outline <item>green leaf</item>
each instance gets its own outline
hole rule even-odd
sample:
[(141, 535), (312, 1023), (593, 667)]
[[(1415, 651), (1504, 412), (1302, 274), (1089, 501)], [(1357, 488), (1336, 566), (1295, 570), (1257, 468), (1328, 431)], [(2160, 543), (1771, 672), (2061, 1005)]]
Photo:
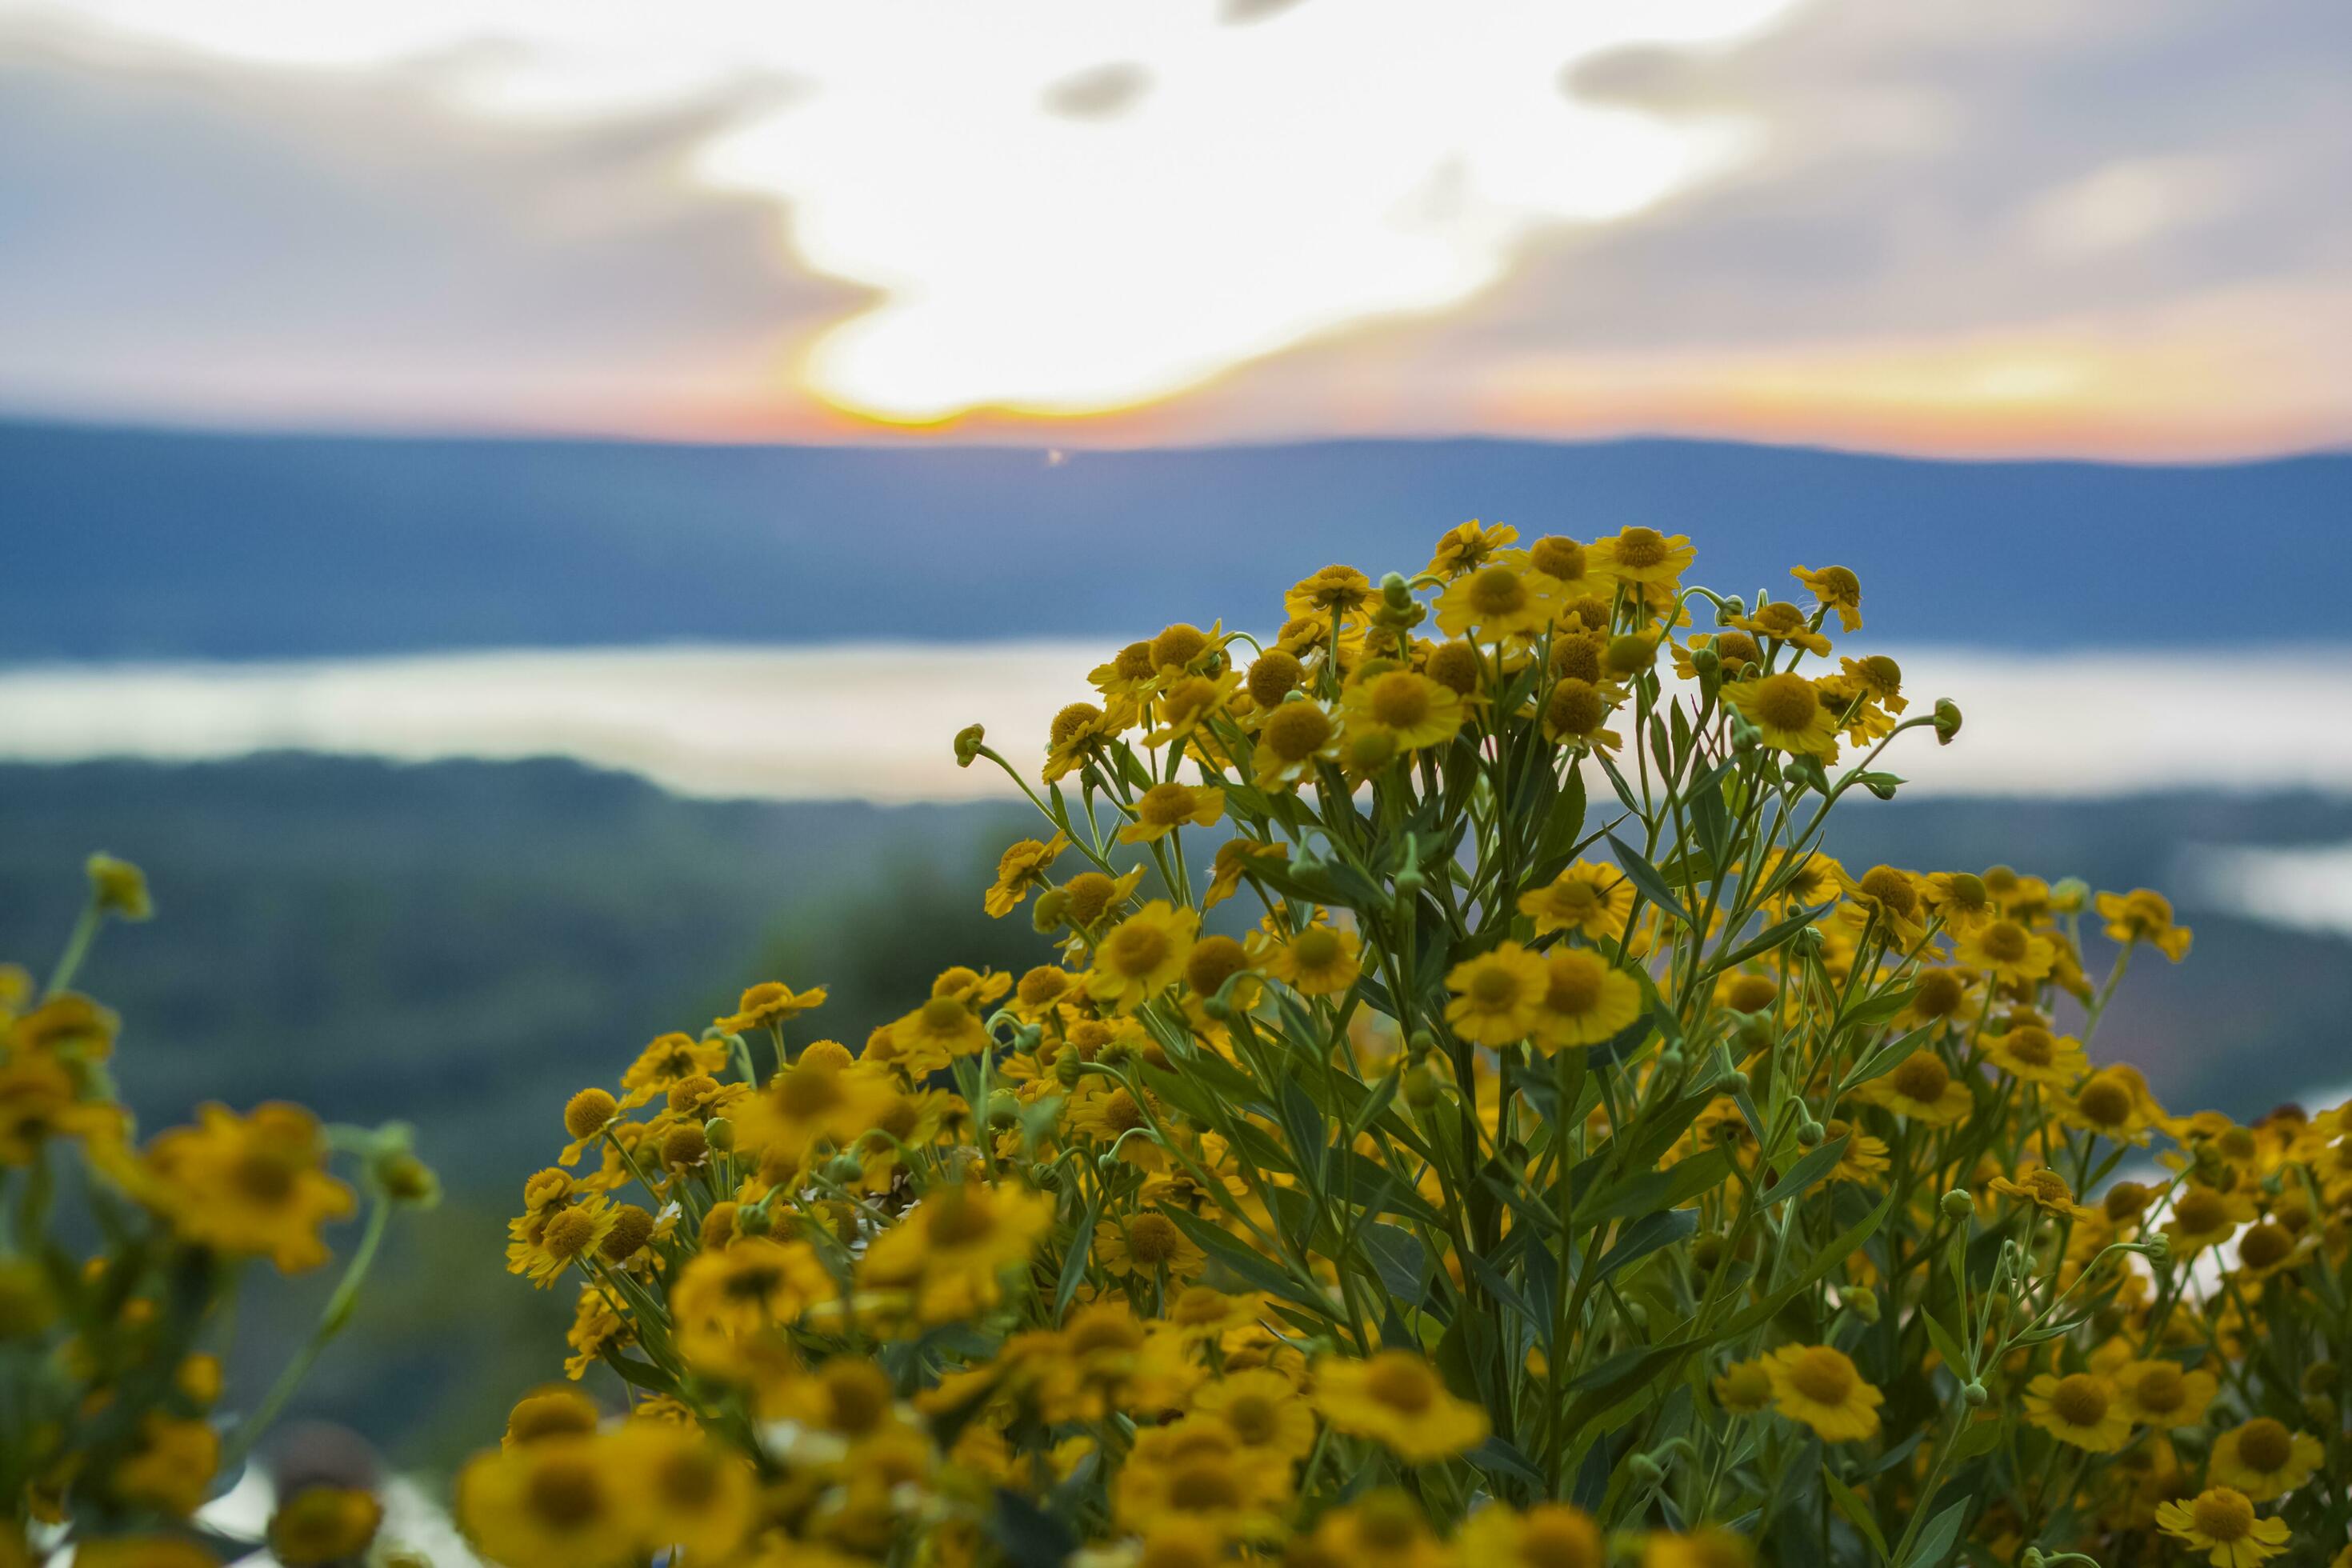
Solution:
[(1565, 853), (1580, 833), (1587, 810), (1586, 790), (1580, 770), (1571, 766), (1551, 802), (1538, 842), (1536, 859), (1540, 863)]
[(1918, 1316), (1934, 1348), (1955, 1376), (1964, 1378), (1973, 1373), (1973, 1362), (1958, 1340), (1944, 1327), (1932, 1312), (1922, 1311)]
[(1938, 1568), (1951, 1550), (1973, 1500), (1964, 1497), (1939, 1512), (1916, 1540), (1898, 1568)]
[(1373, 1263), (1382, 1283), (1391, 1295), (1412, 1306), (1419, 1306), (1426, 1298), (1427, 1257), (1419, 1239), (1401, 1227), (1375, 1221), (1361, 1227), (1357, 1237)]
[(1828, 1495), (1839, 1512), (1866, 1538), (1882, 1562), (1886, 1560), (1890, 1554), (1884, 1536), (1868, 1504), (1825, 1466), (1822, 1475)]
[(1892, 1071), (1924, 1043), (1936, 1026), (1927, 1025), (1913, 1030), (1882, 1047), (1858, 1065), (1840, 1085), (1837, 1093), (1840, 1098), (1855, 1087)]
[(1698, 1215), (1695, 1210), (1675, 1210), (1667, 1212), (1648, 1214), (1633, 1222), (1621, 1232), (1617, 1241), (1595, 1266), (1594, 1279), (1601, 1279), (1654, 1251), (1685, 1239), (1696, 1232)]
[(1644, 857), (1612, 832), (1606, 836), (1621, 868), (1644, 897), (1687, 927), (1692, 925), (1691, 918), (1657, 868)]
[(1761, 1206), (1768, 1209), (1783, 1199), (1801, 1194), (1827, 1174), (1843, 1156), (1850, 1139), (1843, 1136), (1822, 1144), (1807, 1154), (1762, 1194), (1759, 1201)]
[(1675, 1209), (1690, 1199), (1718, 1187), (1731, 1177), (1731, 1158), (1727, 1149), (1718, 1145), (1660, 1171), (1645, 1171), (1588, 1197), (1575, 1211), (1575, 1217), (1595, 1223), (1646, 1212)]

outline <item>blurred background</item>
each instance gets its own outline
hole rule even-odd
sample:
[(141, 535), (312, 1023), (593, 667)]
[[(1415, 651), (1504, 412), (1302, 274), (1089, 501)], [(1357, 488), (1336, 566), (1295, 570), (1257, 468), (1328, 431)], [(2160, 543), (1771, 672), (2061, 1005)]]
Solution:
[[(0, 0), (0, 954), (44, 966), (65, 937), (91, 848), (146, 866), (162, 918), (110, 932), (85, 982), (124, 1012), (123, 1076), (149, 1128), (204, 1099), (299, 1098), (332, 1119), (415, 1121), (452, 1198), (410, 1235), (304, 1398), (421, 1466), (488, 1439), (514, 1393), (557, 1373), (563, 1304), (496, 1271), (506, 1215), (556, 1145), (562, 1099), (768, 977), (833, 988), (824, 1028), (855, 1043), (952, 961), (1018, 969), (1042, 955), (1024, 921), (986, 920), (979, 890), (1027, 808), (948, 745), (973, 720), (1020, 760), (1109, 649), (1175, 620), (1269, 627), (1288, 582), (1331, 561), (1411, 571), (1465, 517), (1589, 538), (1639, 522), (1694, 535), (1709, 584), (1789, 593), (1790, 564), (1849, 564), (1865, 584), (1866, 648), (1899, 657), (1915, 696), (1962, 703), (1959, 742), (1899, 758), (1901, 797), (1853, 809), (1832, 849), (1925, 869), (1991, 864), (2170, 891), (2198, 937), (2188, 963), (2136, 972), (2096, 1050), (2142, 1062), (2165, 1100), (2249, 1115), (2352, 1080), (2352, 35), (2339, 1), (1675, 0), (1426, 5), (1319, 0), (638, 5), (596, 0)], [(245, 1330), (268, 1341), (316, 1309), (298, 1286)]]

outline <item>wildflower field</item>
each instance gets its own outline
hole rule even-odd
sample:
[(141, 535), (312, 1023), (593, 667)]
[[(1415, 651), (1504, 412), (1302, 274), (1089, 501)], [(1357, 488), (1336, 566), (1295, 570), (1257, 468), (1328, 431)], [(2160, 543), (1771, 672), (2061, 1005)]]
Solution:
[[(613, 1049), (610, 1078), (547, 1110), (548, 1156), (509, 1227), (513, 1288), (564, 1291), (573, 1326), (515, 1382), (542, 1380), (454, 1480), (453, 1508), (476, 1552), (509, 1568), (814, 1564), (1366, 1568), (2281, 1564), (2352, 1568), (2352, 1108), (2282, 1109), (2251, 1126), (2161, 1106), (2098, 1026), (2133, 965), (2194, 961), (2166, 899), (2011, 870), (1843, 866), (1821, 849), (1832, 810), (1865, 810), (1965, 736), (1957, 708), (1906, 692), (1894, 660), (1838, 650), (1863, 625), (1864, 582), (1846, 566), (1795, 567), (1785, 591), (1733, 598), (1691, 583), (1692, 544), (1639, 527), (1587, 543), (1471, 522), (1410, 576), (1330, 566), (1241, 614), (1276, 637), (1177, 624), (1116, 652), (1042, 737), (955, 736), (961, 763), (1003, 769), (1044, 818), (972, 898), (1059, 941), (1062, 961), (1016, 975), (954, 966), (862, 1042), (823, 1039), (823, 975), (755, 985), (730, 1017)], [(71, 982), (104, 922), (150, 913), (138, 872), (100, 857), (88, 910), (46, 982), (7, 970), (0, 1085), (0, 1448), (12, 1509), (0, 1563), (208, 1564), (245, 1552), (197, 1518), (350, 1314), (386, 1226), (436, 1196), (405, 1129), (333, 1128), (277, 1103), (142, 1137), (115, 1101), (117, 1019)], [(226, 1317), (239, 1289), (327, 1264), (332, 1226), (341, 1283), (256, 1409), (218, 1409)], [(365, 1491), (320, 1485), (281, 1498), (268, 1545), (287, 1564), (429, 1563)]]

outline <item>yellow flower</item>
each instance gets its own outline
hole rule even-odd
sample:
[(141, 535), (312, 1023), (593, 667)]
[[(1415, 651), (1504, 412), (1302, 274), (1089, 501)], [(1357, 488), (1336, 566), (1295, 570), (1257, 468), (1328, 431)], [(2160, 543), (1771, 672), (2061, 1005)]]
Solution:
[(1619, 688), (1575, 678), (1563, 678), (1556, 682), (1544, 701), (1539, 726), (1546, 739), (1556, 744), (1581, 746), (1606, 752), (1614, 751), (1623, 743), (1620, 734), (1604, 727), (1622, 694)]
[(1772, 1401), (1774, 1390), (1768, 1357), (1758, 1357), (1733, 1363), (1711, 1382), (1718, 1404), (1727, 1412), (1750, 1415), (1763, 1411)]
[[(883, 1121), (900, 1097), (886, 1068), (861, 1061), (845, 1067), (831, 1052), (810, 1051), (796, 1064), (779, 1070), (761, 1091), (734, 1106), (731, 1118), (739, 1150), (767, 1154), (788, 1165), (798, 1166), (813, 1150), (824, 1145), (845, 1149)], [(962, 1005), (939, 998), (925, 1007), (946, 1005), (970, 1018)]]
[(714, 1025), (726, 1033), (741, 1034), (755, 1028), (774, 1026), (824, 1005), (828, 995), (824, 986), (795, 994), (788, 985), (779, 982), (766, 982), (753, 986), (741, 993), (737, 1014), (716, 1020)]
[(1176, 782), (1151, 784), (1135, 802), (1136, 820), (1118, 829), (1119, 843), (1152, 843), (1183, 825), (1210, 826), (1223, 816), (1224, 791), (1213, 787), (1197, 787)]
[(314, 1268), (329, 1257), (318, 1226), (353, 1212), (352, 1189), (325, 1173), (325, 1144), (316, 1118), (300, 1107), (272, 1101), (242, 1119), (217, 1103), (202, 1107), (198, 1126), (164, 1131), (151, 1143), (143, 1161), (152, 1178), (142, 1196), (188, 1241), (235, 1256), (267, 1256), (285, 1273)]
[(1482, 1507), (1465, 1523), (1458, 1540), (1462, 1563), (1475, 1568), (1605, 1568), (1608, 1555), (1604, 1536), (1591, 1516), (1571, 1505), (1543, 1502), (1520, 1514), (1500, 1504)]
[(2286, 1551), (2292, 1533), (2284, 1520), (2257, 1518), (2252, 1499), (2225, 1486), (2206, 1489), (2189, 1501), (2167, 1501), (2157, 1506), (2156, 1520), (2160, 1528), (2195, 1551), (2206, 1552), (2213, 1568), (2249, 1568)]
[(1534, 1028), (1551, 976), (1542, 957), (1514, 942), (1505, 942), (1493, 951), (1459, 963), (1445, 975), (1445, 984), (1454, 994), (1446, 1007), (1446, 1020), (1460, 1037), (1473, 1044), (1498, 1047), (1524, 1040)]
[(201, 1419), (177, 1419), (152, 1410), (142, 1417), (136, 1448), (116, 1467), (110, 1484), (114, 1496), (123, 1503), (179, 1518), (192, 1514), (204, 1501), (219, 1462), (221, 1443), (210, 1423)]
[(1202, 1384), (1192, 1394), (1192, 1409), (1221, 1420), (1244, 1447), (1287, 1461), (1304, 1458), (1314, 1446), (1317, 1426), (1314, 1413), (1289, 1375), (1265, 1367), (1233, 1372)]
[(2041, 1212), (2053, 1216), (2091, 1219), (2097, 1212), (2074, 1202), (2072, 1190), (2060, 1173), (2045, 1168), (2026, 1171), (2017, 1182), (1997, 1175), (1987, 1184), (1992, 1192), (2027, 1202)]
[(1177, 909), (1165, 900), (1153, 900), (1109, 931), (1095, 949), (1093, 965), (1085, 981), (1088, 994), (1118, 1013), (1129, 1013), (1166, 988), (1180, 976), (1196, 938), (1198, 916), (1191, 908)]
[(2235, 1489), (2257, 1503), (2279, 1498), (2308, 1481), (2325, 1460), (2325, 1449), (2318, 1439), (2307, 1434), (2294, 1433), (2274, 1418), (2265, 1416), (2253, 1418), (2217, 1437), (2209, 1460), (2209, 1476), (2218, 1483)]
[(271, 1554), (289, 1568), (308, 1568), (359, 1556), (373, 1539), (383, 1517), (383, 1506), (366, 1491), (333, 1486), (310, 1486), (282, 1501), (270, 1521), (268, 1533)]
[(618, 1212), (601, 1193), (591, 1192), (576, 1203), (567, 1202), (521, 1216), (509, 1225), (510, 1242), (507, 1250), (509, 1271), (528, 1278), (536, 1288), (548, 1289), (577, 1261), (593, 1259), (618, 1223)]
[(1879, 1429), (1878, 1406), (1885, 1401), (1882, 1392), (1863, 1379), (1851, 1359), (1832, 1347), (1789, 1345), (1771, 1352), (1764, 1361), (1777, 1411), (1811, 1427), (1825, 1442), (1857, 1440), (1874, 1436)]
[(1134, 710), (1130, 701), (1116, 700), (1110, 712), (1086, 701), (1070, 703), (1059, 710), (1050, 723), (1047, 756), (1042, 771), (1044, 782), (1055, 782), (1098, 754), (1132, 721)]
[(2047, 1373), (2033, 1377), (2022, 1400), (2028, 1419), (2063, 1442), (2093, 1453), (2109, 1453), (2122, 1448), (2130, 1436), (2133, 1422), (2128, 1407), (2106, 1377), (2084, 1372), (2062, 1376)]
[(1195, 1416), (1140, 1431), (1116, 1483), (1116, 1510), (1122, 1526), (1145, 1530), (1185, 1518), (1231, 1539), (1260, 1536), (1277, 1531), (1290, 1494), (1289, 1466), (1271, 1463), (1244, 1446), (1223, 1422), (1212, 1417)]
[(985, 913), (999, 918), (1008, 914), (1024, 900), (1030, 888), (1043, 884), (1047, 868), (1070, 844), (1066, 834), (1056, 831), (1050, 840), (1023, 838), (1005, 849), (1000, 858), (995, 880), (983, 896)]
[(1383, 1350), (1364, 1360), (1328, 1356), (1316, 1364), (1313, 1404), (1335, 1431), (1377, 1439), (1408, 1464), (1430, 1464), (1475, 1447), (1488, 1436), (1489, 1422), (1483, 1407), (1452, 1395), (1426, 1360), (1406, 1351)]
[(2134, 1423), (2166, 1429), (2192, 1426), (2202, 1422), (2207, 1406), (2219, 1390), (2215, 1374), (2201, 1369), (2185, 1371), (2179, 1363), (2168, 1360), (2131, 1361), (2115, 1373), (2116, 1385), (2126, 1414)]
[(1341, 694), (1344, 721), (1350, 733), (1386, 740), (1400, 753), (1447, 742), (1457, 733), (1465, 719), (1464, 700), (1451, 689), (1420, 673), (1394, 669), (1350, 684)]
[(1721, 700), (1756, 728), (1764, 745), (1791, 753), (1833, 759), (1839, 747), (1835, 717), (1813, 681), (1792, 672), (1783, 672), (1725, 684), (1721, 689)]
[(1602, 1043), (1634, 1022), (1643, 1010), (1642, 991), (1633, 976), (1611, 965), (1589, 949), (1554, 949), (1544, 961), (1545, 981), (1532, 1030), (1534, 1041), (1546, 1050)]
[(468, 1538), (482, 1554), (509, 1568), (613, 1568), (636, 1559), (640, 1506), (634, 1490), (614, 1468), (609, 1451), (593, 1437), (582, 1436), (480, 1453), (462, 1469), (456, 1485), (457, 1515)]
[(966, 1183), (949, 1184), (931, 1193), (870, 1244), (858, 1270), (861, 1283), (878, 1289), (912, 1290), (919, 1315), (927, 1322), (944, 1322), (984, 1310), (1002, 1299), (1001, 1277), (1009, 1268), (1027, 1262), (1039, 1240), (1054, 1222), (1054, 1199), (1012, 1185), (986, 1186)]
[(2090, 1068), (2080, 1042), (2072, 1037), (2053, 1037), (2048, 1029), (2033, 1024), (2021, 1024), (2001, 1034), (1985, 1036), (1979, 1043), (1986, 1058), (2004, 1071), (2019, 1079), (2062, 1089), (2078, 1081)]
[(1686, 1535), (1652, 1533), (1644, 1542), (1640, 1568), (1748, 1568), (1754, 1561), (1754, 1550), (1747, 1540), (1729, 1530), (1711, 1526)]
[(1440, 538), (1426, 570), (1426, 575), (1456, 578), (1479, 570), (1518, 538), (1517, 529), (1509, 525), (1486, 526), (1475, 518), (1455, 526)]
[(2003, 916), (1959, 935), (1955, 953), (1961, 962), (1986, 972), (2004, 984), (2025, 985), (2048, 977), (2056, 963), (2056, 945), (2049, 937), (2034, 933), (2017, 921)]
[[(1555, 584), (1565, 606), (1590, 595), (1601, 601), (1601, 619), (1606, 619), (1606, 600), (1611, 586), (1607, 578), (1597, 569), (1590, 551), (1580, 542), (1565, 535), (1546, 535), (1536, 540), (1523, 554), (1526, 567)], [(1571, 609), (1563, 609), (1563, 614), (1576, 613)]]
[(741, 1370), (755, 1342), (772, 1331), (791, 1327), (814, 1305), (832, 1300), (838, 1293), (833, 1278), (808, 1243), (738, 1235), (721, 1250), (701, 1252), (688, 1262), (670, 1288), (669, 1303), (678, 1347), (690, 1364), (718, 1375), (730, 1375)]
[(2059, 1106), (2062, 1121), (2119, 1142), (2146, 1142), (2148, 1130), (2161, 1116), (2137, 1074), (2119, 1064), (2095, 1071), (2077, 1085), (2070, 1100)]
[(1149, 1282), (1164, 1268), (1170, 1279), (1181, 1283), (1197, 1276), (1206, 1265), (1205, 1253), (1171, 1220), (1159, 1212), (1144, 1211), (1121, 1221), (1108, 1218), (1097, 1222), (1094, 1233), (1094, 1258), (1108, 1272), (1121, 1276), (1139, 1276)]
[(1202, 899), (1202, 910), (1211, 908), (1237, 893), (1243, 877), (1252, 871), (1254, 863), (1287, 861), (1288, 845), (1279, 842), (1262, 844), (1245, 837), (1235, 837), (1220, 846), (1213, 858), (1211, 880)]
[(1847, 567), (1833, 565), (1815, 570), (1800, 565), (1791, 569), (1791, 574), (1814, 595), (1820, 606), (1837, 613), (1843, 630), (1849, 633), (1862, 629), (1863, 622), (1860, 613), (1861, 588), (1857, 575)]
[(2186, 956), (2193, 936), (2189, 929), (2174, 924), (2172, 905), (2163, 895), (2143, 888), (2127, 894), (2099, 893), (2095, 902), (2099, 916), (2107, 922), (2105, 934), (2117, 942), (2147, 942), (2175, 963)]
[(1921, 883), (1912, 873), (1881, 863), (1854, 878), (1840, 873), (1841, 889), (1853, 902), (1839, 913), (1855, 925), (1874, 924), (1882, 938), (1891, 936), (1904, 946), (1917, 941), (1924, 933)]
[(1303, 699), (1281, 702), (1267, 712), (1256, 734), (1255, 783), (1263, 790), (1290, 787), (1310, 776), (1318, 763), (1338, 755), (1338, 729), (1330, 716), (1311, 700)]
[(926, 1066), (934, 1070), (951, 1058), (975, 1055), (988, 1045), (990, 1037), (981, 1018), (963, 1000), (953, 995), (934, 995), (922, 1005), (887, 1024), (895, 1061), (912, 1070)]
[(1841, 1118), (1831, 1118), (1823, 1123), (1825, 1142), (1833, 1143), (1842, 1137), (1847, 1140), (1846, 1147), (1832, 1173), (1832, 1179), (1864, 1185), (1874, 1184), (1874, 1178), (1891, 1168), (1890, 1148), (1884, 1140), (1862, 1131)]
[(1791, 645), (1824, 658), (1832, 650), (1829, 638), (1812, 627), (1799, 606), (1786, 601), (1772, 601), (1760, 604), (1753, 615), (1734, 619), (1733, 626), (1759, 637)]
[(2189, 1185), (2175, 1199), (2164, 1230), (2175, 1257), (2185, 1258), (2231, 1239), (2241, 1226), (2250, 1223), (2257, 1216), (2252, 1201), (2242, 1192), (2224, 1193), (2201, 1185)]
[(697, 1076), (716, 1076), (727, 1064), (730, 1050), (722, 1040), (699, 1040), (680, 1031), (661, 1035), (647, 1045), (621, 1078), (625, 1093), (617, 1109), (635, 1109), (666, 1092), (674, 1084)]
[(1955, 1078), (1937, 1050), (1924, 1046), (1913, 1051), (1892, 1070), (1858, 1087), (1853, 1093), (1869, 1103), (1929, 1126), (1949, 1125), (1967, 1116), (1975, 1103), (1966, 1083)]
[(1600, 540), (1588, 547), (1587, 557), (1600, 573), (1621, 582), (1672, 584), (1696, 556), (1686, 534), (1665, 535), (1644, 526), (1627, 527), (1615, 536)]
[(665, 1552), (689, 1563), (716, 1563), (725, 1559), (750, 1532), (756, 1518), (757, 1481), (749, 1460), (709, 1439), (699, 1429), (648, 1419), (628, 1421), (606, 1439), (604, 1447), (614, 1473), (627, 1479), (643, 1553)]
[(1518, 911), (1533, 919), (1537, 936), (1569, 931), (1592, 941), (1613, 940), (1621, 936), (1635, 899), (1632, 883), (1612, 867), (1580, 859), (1560, 872), (1549, 885), (1522, 893), (1517, 901)]
[(1499, 561), (1456, 579), (1441, 593), (1435, 603), (1435, 616), (1439, 628), (1448, 637), (1462, 637), (1474, 631), (1489, 641), (1512, 637), (1534, 637), (1549, 626), (1557, 610), (1559, 588), (1549, 576), (1521, 571)]
[(1285, 595), (1285, 616), (1295, 618), (1310, 618), (1328, 623), (1336, 618), (1344, 623), (1354, 619), (1373, 595), (1373, 586), (1365, 573), (1349, 566), (1334, 563), (1297, 582)]
[(113, 1105), (81, 1100), (73, 1075), (62, 1060), (47, 1053), (28, 1052), (0, 1064), (0, 1166), (31, 1165), (50, 1138), (64, 1137), (118, 1142), (127, 1128), (122, 1112)]

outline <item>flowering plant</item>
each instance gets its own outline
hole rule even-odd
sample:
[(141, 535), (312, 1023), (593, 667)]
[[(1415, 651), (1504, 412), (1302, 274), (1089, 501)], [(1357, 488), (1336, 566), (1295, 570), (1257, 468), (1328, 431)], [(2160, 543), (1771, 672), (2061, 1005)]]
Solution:
[(825, 993), (764, 984), (706, 1030), (668, 1035), (564, 1110), (570, 1146), (526, 1188), (509, 1266), (577, 1292), (568, 1373), (617, 1372), (630, 1405), (617, 1421), (568, 1384), (533, 1394), (459, 1480), (459, 1516), (487, 1555), (508, 1564), (899, 1563), (1674, 1565), (2351, 1562), (2352, 1459), (2337, 1386), (2352, 1342), (2352, 1111), (2278, 1112), (2252, 1126), (2165, 1111), (2137, 1072), (2087, 1054), (2117, 984), (2143, 949), (2179, 961), (2190, 942), (2164, 899), (2013, 874), (1844, 867), (1822, 847), (1832, 808), (1901, 786), (1881, 762), (1906, 731), (1954, 740), (1957, 708), (1912, 704), (1894, 660), (1832, 652), (1863, 625), (1854, 573), (1797, 567), (1795, 596), (1743, 601), (1685, 584), (1691, 544), (1640, 527), (1588, 544), (1470, 522), (1411, 578), (1329, 566), (1292, 587), (1274, 638), (1180, 624), (1119, 650), (1054, 722), (1034, 779), (967, 730), (958, 761), (1005, 766), (1047, 825), (1005, 852), (986, 908), (1058, 939), (1062, 960), (1017, 976), (956, 968), (860, 1047), (794, 1040)]
[[(410, 1150), (407, 1129), (323, 1127), (306, 1109), (271, 1101), (242, 1116), (219, 1104), (204, 1106), (196, 1125), (166, 1130), (141, 1147), (112, 1078), (120, 1023), (113, 1012), (70, 987), (106, 921), (151, 916), (149, 888), (137, 868), (102, 854), (89, 859), (89, 896), (63, 955), (41, 987), (20, 966), (0, 966), (0, 1483), (10, 1508), (0, 1526), (0, 1566), (69, 1560), (87, 1568), (204, 1568), (227, 1541), (193, 1518), (222, 1478), (233, 1478), (330, 1340), (347, 1323), (394, 1208), (435, 1202), (436, 1178)], [(371, 1201), (364, 1231), (313, 1332), (295, 1349), (260, 1404), (241, 1415), (219, 1409), (232, 1307), (248, 1265), (265, 1258), (287, 1275), (316, 1268), (330, 1259), (320, 1227), (354, 1214), (354, 1189), (328, 1169), (333, 1152), (350, 1155)], [(278, 1561), (293, 1566), (351, 1560), (374, 1540), (383, 1510), (368, 1492), (320, 1484), (280, 1498), (268, 1542)]]

